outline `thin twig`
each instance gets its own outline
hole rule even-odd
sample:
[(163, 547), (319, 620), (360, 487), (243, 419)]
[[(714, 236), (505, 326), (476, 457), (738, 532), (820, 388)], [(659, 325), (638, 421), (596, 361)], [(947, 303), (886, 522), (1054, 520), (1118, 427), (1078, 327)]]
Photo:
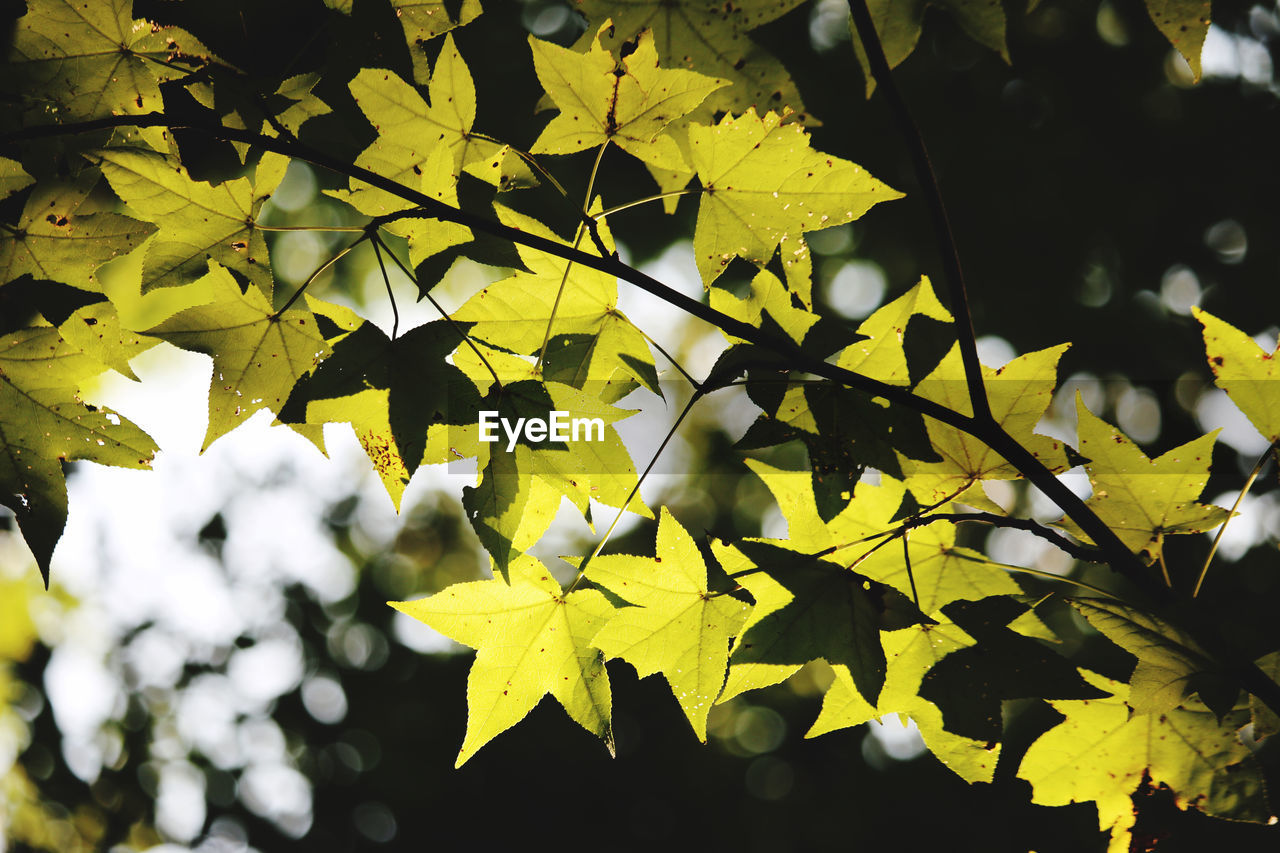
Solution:
[(621, 212), (640, 205), (672, 197), (700, 194), (704, 191), (702, 187), (669, 191), (652, 195), (610, 208), (599, 213), (593, 214), (592, 219), (601, 220), (613, 214)]
[(273, 319), (279, 318), (300, 298), (310, 284), (314, 282), (322, 273), (366, 239), (368, 239), (368, 235), (362, 235), (327, 261), (312, 273), (290, 297), (281, 308), (272, 315)]
[(580, 564), (578, 575), (565, 591), (566, 595), (574, 590), (584, 577), (589, 564), (602, 550), (622, 517), (626, 513), (631, 502), (672, 438), (693, 406), (703, 395), (702, 391), (696, 389), (655, 452), (644, 470), (627, 496), (609, 528), (587, 558)]
[[(573, 261), (567, 261), (556, 294), (544, 334), (544, 338), (535, 365), (535, 369), (541, 370), (544, 361), (555, 318), (566, 287), (568, 278), (573, 265)], [(586, 214), (591, 202), (595, 182), (600, 164), (605, 151), (608, 146), (608, 138), (599, 147), (589, 177), (585, 198), (581, 211)], [(580, 223), (576, 230), (573, 249), (577, 250), (584, 234), (584, 226)]]
[(854, 24), (866, 55), (872, 76), (887, 98), (907, 144), (913, 166), (930, 212), (942, 262), (946, 273), (952, 311), (956, 319), (957, 336), (974, 417), (981, 422), (993, 420), (983, 381), (962, 266), (936, 174), (933, 169), (923, 137), (895, 83), (871, 15), (865, 0), (848, 0)]
[(993, 526), (1024, 530), (1046, 540), (1075, 559), (1085, 562), (1104, 564), (1105, 560), (1098, 551), (1072, 542), (1060, 534), (1032, 520), (1003, 516), (986, 512), (958, 513), (936, 513), (908, 521), (906, 526), (915, 527), (924, 526), (935, 521), (963, 522), (970, 521), (988, 524)]
[(1200, 572), (1192, 594), (1192, 598), (1197, 598), (1210, 566), (1225, 532), (1227, 525), (1234, 516), (1245, 496), (1260, 474), (1267, 460), (1280, 446), (1280, 438), (1265, 450), (1256, 463), (1234, 503), (1227, 518), (1220, 527)]
[(376, 231), (372, 231), (373, 238), (387, 253), (393, 261), (418, 289), (421, 297), (425, 298), (468, 346), (490, 372), (494, 379), (496, 385), (501, 389), (503, 384), (495, 370), (467, 333), (458, 324), (431, 295), (429, 291), (422, 287), (416, 275), (405, 265), (399, 259)]
[(902, 537), (903, 546), (904, 562), (910, 585), (913, 602), (918, 610), (920, 605), (917, 588), (912, 568), (909, 550), (909, 537), (905, 528)]
[(393, 314), (393, 327), (390, 339), (394, 341), (398, 337), (399, 315), (398, 309), (387, 271), (381, 254), (380, 239), (376, 239), (372, 241), (373, 243), (375, 256), (383, 278), (387, 294), (389, 298)]

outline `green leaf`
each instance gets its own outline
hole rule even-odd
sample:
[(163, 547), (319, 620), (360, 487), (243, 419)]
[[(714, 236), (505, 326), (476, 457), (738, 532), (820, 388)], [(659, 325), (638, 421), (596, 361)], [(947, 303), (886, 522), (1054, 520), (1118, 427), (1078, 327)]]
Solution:
[(693, 111), (712, 92), (729, 82), (682, 69), (660, 69), (652, 32), (641, 31), (632, 51), (619, 62), (599, 44), (600, 35), (612, 25), (606, 21), (586, 53), (579, 53), (530, 37), (536, 72), (546, 91), (560, 111), (531, 147), (531, 153), (569, 154), (612, 142), (644, 162), (663, 169), (684, 170), (688, 168), (675, 141), (664, 133), (668, 125)]
[(724, 683), (730, 638), (738, 633), (749, 609), (746, 604), (728, 596), (709, 592), (706, 566), (696, 544), (680, 524), (664, 509), (660, 516), (654, 558), (625, 555), (602, 555), (589, 562), (586, 578), (634, 606), (617, 609), (592, 643), (610, 658), (620, 657), (633, 665), (641, 678), (661, 671), (700, 741), (706, 742), (706, 718)]
[(1208, 363), (1215, 376), (1215, 382), (1246, 415), (1263, 436), (1273, 443), (1280, 439), (1280, 396), (1275, 391), (1278, 386), (1271, 383), (1280, 382), (1280, 347), (1269, 354), (1245, 333), (1197, 307), (1192, 307), (1192, 314), (1202, 325)]
[(850, 345), (842, 351), (837, 362), (839, 366), (889, 384), (908, 386), (910, 379), (904, 346), (904, 336), (911, 318), (918, 315), (949, 323), (953, 322), (952, 316), (938, 300), (928, 277), (924, 275), (919, 283), (906, 293), (876, 311), (859, 325), (857, 333), (866, 339)]
[(883, 587), (872, 588), (865, 577), (833, 563), (768, 543), (744, 541), (736, 546), (713, 544), (715, 556), (729, 574), (749, 592), (756, 602), (733, 648), (724, 690), (719, 701), (726, 701), (744, 692), (780, 683), (810, 661), (822, 659), (835, 666), (847, 667), (859, 692), (871, 702), (879, 695), (885, 678), (885, 658), (880, 639)]
[[(596, 393), (608, 382), (626, 378), (662, 396), (652, 355), (643, 336), (623, 313), (617, 310), (618, 294), (616, 277), (519, 245), (519, 257), (529, 271), (519, 270), (477, 293), (452, 314), (456, 321), (471, 324), (471, 335), (520, 354), (538, 355), (551, 323), (545, 377)], [(564, 240), (538, 221), (500, 205), (494, 205), (500, 223), (568, 246)], [(602, 226), (600, 232), (607, 249), (614, 245), (608, 229)]]
[[(1033, 432), (1051, 402), (1057, 375), (1057, 363), (1069, 345), (1065, 344), (1019, 356), (1000, 369), (981, 368), (989, 405), (997, 423), (1056, 474), (1069, 468), (1063, 442)], [(953, 499), (981, 506), (987, 500), (976, 484), (985, 479), (1005, 480), (1020, 477), (1018, 471), (980, 439), (927, 417), (925, 421), (933, 448), (943, 459), (939, 462), (918, 461), (899, 455), (908, 486), (919, 502), (926, 506)], [(916, 394), (966, 415), (972, 414), (967, 380), (957, 344), (930, 374), (915, 387)]]
[(202, 450), (263, 408), (278, 414), (298, 380), (312, 370), (330, 351), (310, 310), (293, 307), (277, 317), (260, 291), (250, 286), (243, 294), (230, 274), (215, 264), (207, 277), (214, 290), (214, 302), (184, 310), (146, 332), (187, 350), (209, 354), (213, 359), (213, 375), (210, 389), (209, 424)]
[(945, 623), (917, 625), (882, 635), (888, 665), (884, 687), (875, 705), (868, 703), (857, 690), (847, 668), (835, 666), (835, 680), (825, 694), (819, 716), (805, 736), (809, 738), (893, 714), (903, 715), (916, 722), (927, 747), (950, 769), (968, 782), (991, 782), (1000, 752), (1000, 745), (958, 735), (945, 729), (942, 713), (935, 704), (919, 695), (921, 680), (933, 667), (951, 653), (972, 646), (972, 640), (956, 625)]
[[(1010, 61), (1006, 40), (1006, 19), (1000, 0), (868, 0), (867, 4), (877, 31), (882, 48), (890, 68), (896, 67), (913, 52), (922, 32), (926, 8), (933, 7), (946, 10), (970, 37), (987, 47), (999, 53), (1006, 62)], [(853, 43), (867, 83), (866, 90), (869, 98), (875, 87), (864, 47), (854, 28)]]
[(457, 346), (458, 333), (447, 321), (439, 320), (413, 329), (392, 341), (378, 328), (367, 322), (335, 343), (332, 354), (322, 362), (313, 375), (299, 382), (289, 402), (304, 405), (307, 423), (350, 422), (398, 511), (406, 484), (427, 455), (429, 429), (446, 431), (466, 425), (474, 426), (479, 397), (472, 382), (456, 367), (444, 359)]
[(1050, 701), (1051, 705), (1067, 719), (1034, 742), (1021, 761), (1018, 776), (1032, 784), (1034, 803), (1053, 806), (1092, 801), (1097, 803), (1100, 828), (1111, 833), (1113, 852), (1127, 850), (1136, 812), (1130, 797), (1144, 786), (1168, 786), (1179, 805), (1236, 820), (1265, 821), (1269, 815), (1261, 775), (1235, 732), (1249, 720), (1247, 710), (1229, 712), (1221, 725), (1208, 709), (1187, 707), (1156, 715), (1131, 713), (1128, 685), (1086, 672), (1088, 682), (1113, 694), (1109, 699)]
[[(1095, 629), (1136, 657), (1138, 662), (1129, 682), (1129, 703), (1136, 713), (1157, 715), (1178, 707), (1197, 687), (1197, 676), (1221, 669), (1200, 646), (1187, 634), (1157, 617), (1121, 602), (1098, 599), (1077, 599), (1069, 602)], [(1235, 702), (1232, 694), (1218, 710), (1225, 714)], [(1211, 696), (1201, 698), (1208, 704), (1214, 700)]]
[(1197, 82), (1201, 76), (1201, 51), (1210, 26), (1211, 0), (1145, 0), (1149, 14), (1159, 30), (1186, 60)]
[(118, 255), (130, 252), (156, 230), (155, 226), (117, 213), (95, 212), (89, 198), (92, 186), (51, 181), (38, 185), (28, 198), (15, 231), (3, 230), (0, 234), (0, 284), (12, 281), (27, 273), (39, 280), (58, 281), (84, 290), (101, 291), (94, 274), (97, 268)]
[(216, 185), (190, 179), (185, 167), (171, 157), (139, 149), (105, 149), (93, 156), (115, 191), (134, 213), (158, 226), (159, 230), (147, 248), (143, 269), (142, 290), (183, 285), (199, 279), (208, 272), (210, 260), (245, 277), (265, 294), (271, 294), (272, 284), (267, 245), (256, 220), (262, 206), (283, 177), (283, 157), (265, 154), (255, 182), (243, 177)]
[[(1208, 531), (1224, 522), (1229, 515), (1226, 509), (1200, 504), (1197, 500), (1206, 485), (1217, 430), (1171, 450), (1153, 460), (1119, 431), (1089, 412), (1081, 397), (1077, 395), (1079, 452), (1089, 460), (1086, 467), (1094, 492), (1086, 503), (1132, 551), (1154, 558), (1162, 550), (1164, 536)], [(1068, 519), (1060, 524), (1078, 537), (1088, 538)]]
[(599, 419), (604, 429), (588, 430), (589, 437), (571, 434), (569, 441), (532, 441), (522, 430), (513, 446), (505, 428), (490, 422), (492, 440), (476, 443), (482, 478), (476, 488), (464, 488), (463, 503), (471, 523), (501, 572), (505, 570), (509, 561), (534, 542), (546, 529), (560, 504), (557, 495), (567, 497), (584, 516), (588, 515), (591, 499), (652, 518), (638, 493), (633, 494), (638, 478), (631, 458), (611, 424), (633, 414), (561, 383), (527, 379), (507, 381), (500, 387), (494, 384), (480, 404), (483, 410), (493, 412), (515, 431), (522, 422), (549, 421), (553, 411), (565, 412), (569, 419)]
[(752, 109), (739, 117), (727, 116), (711, 127), (693, 123), (689, 130), (692, 164), (703, 186), (694, 237), (696, 261), (705, 286), (709, 286), (735, 255), (760, 265), (768, 262), (783, 239), (799, 237), (802, 232), (837, 226), (859, 218), (876, 203), (903, 197), (900, 193), (879, 182), (858, 165), (811, 149), (807, 133), (797, 124), (782, 125), (782, 116), (770, 111), (761, 117)]
[[(747, 32), (779, 17), (800, 5), (802, 0), (743, 0), (729, 4), (708, 0), (674, 3), (650, 0), (621, 4), (604, 0), (582, 0), (576, 5), (596, 25), (611, 18), (615, 26), (600, 39), (606, 48), (615, 49), (647, 29), (652, 30), (655, 42), (662, 46), (662, 60), (733, 82), (731, 86), (713, 92), (698, 111), (704, 121), (719, 112), (741, 113), (753, 107), (759, 112), (770, 110), (789, 110), (803, 119), (806, 111), (796, 85), (781, 62), (750, 37)], [(590, 30), (573, 46), (582, 51), (591, 40)]]
[(163, 108), (159, 83), (178, 78), (208, 61), (207, 49), (188, 33), (175, 27), (154, 27), (147, 21), (131, 19), (132, 0), (97, 0), (93, 3), (73, 0), (27, 0), (27, 14), (16, 23), (3, 88), (29, 103), (28, 112), (46, 121), (70, 122), (123, 114), (139, 115)]
[(157, 345), (159, 341), (123, 328), (115, 307), (112, 303), (104, 301), (85, 306), (77, 310), (58, 328), (63, 339), (103, 365), (111, 368), (130, 379), (139, 380), (128, 364), (131, 359)]
[[(476, 93), (471, 75), (450, 34), (445, 38), (427, 87), (430, 104), (411, 86), (390, 70), (364, 68), (349, 83), (350, 94), (379, 135), (358, 157), (355, 164), (409, 187), (420, 187), (432, 151), (444, 147), (450, 152), (450, 174), (456, 176), (467, 165), (494, 157), (502, 146), (471, 133), (476, 114)], [(353, 180), (350, 194), (334, 193), (363, 213), (374, 217), (412, 207), (412, 203), (390, 193)]]
[(48, 585), (50, 559), (67, 520), (67, 499), (61, 462), (78, 459), (131, 468), (147, 468), (157, 447), (141, 429), (107, 409), (85, 405), (77, 395), (80, 383), (101, 373), (103, 367), (48, 327), (27, 328), (0, 338), (0, 502), (13, 511)]
[(583, 589), (566, 594), (544, 565), (530, 557), (521, 557), (510, 565), (510, 585), (499, 579), (456, 584), (427, 599), (389, 604), (451, 638), (478, 650), (468, 678), (468, 728), (455, 766), (461, 766), (484, 744), (525, 717), (547, 693), (551, 693), (577, 723), (602, 739), (612, 754), (611, 699), (608, 677), (599, 651), (590, 642), (614, 610), (599, 590)]
[[(310, 119), (331, 113), (331, 108), (312, 92), (313, 88), (320, 82), (321, 77), (320, 73), (304, 73), (285, 79), (276, 91), (276, 95), (287, 100), (289, 104), (277, 117), (278, 121), (293, 134), (298, 134), (303, 124)], [(270, 132), (266, 129), (262, 132)]]
[(0, 201), (9, 197), (34, 183), (35, 179), (27, 173), (19, 162), (5, 157), (0, 157)]
[(854, 565), (861, 574), (911, 595), (913, 574), (920, 608), (925, 614), (936, 615), (945, 604), (962, 599), (975, 600), (994, 595), (1019, 595), (1022, 590), (1001, 567), (979, 553), (955, 544), (955, 524), (940, 521), (909, 532), (907, 550), (911, 557), (911, 571), (909, 576), (901, 542), (893, 541), (883, 548), (883, 538), (869, 538), (899, 526), (894, 522), (906, 494), (903, 484), (882, 474), (880, 486), (859, 482), (847, 507), (826, 522), (820, 517), (809, 472), (785, 471), (752, 459), (746, 464), (768, 485), (788, 525), (790, 547), (813, 554), (838, 547), (829, 559), (839, 559), (842, 565)]
[[(759, 328), (765, 314), (796, 343), (802, 343), (807, 333), (820, 320), (817, 315), (806, 309), (797, 307), (792, 303), (791, 293), (776, 276), (766, 270), (761, 270), (752, 280), (745, 298), (739, 298), (723, 288), (714, 287), (710, 293), (712, 307), (734, 318)], [(726, 335), (732, 341), (739, 340)]]
[(427, 85), (430, 71), (426, 52), (427, 42), (455, 28), (466, 25), (480, 16), (483, 8), (478, 0), (395, 0), (389, 0), (403, 29), (412, 59), (415, 81), (423, 85)]
[[(1250, 695), (1250, 713), (1253, 726), (1253, 735), (1255, 739), (1260, 740), (1280, 733), (1280, 716), (1256, 697)], [(1256, 662), (1266, 675), (1280, 684), (1280, 651), (1276, 651), (1260, 659)]]

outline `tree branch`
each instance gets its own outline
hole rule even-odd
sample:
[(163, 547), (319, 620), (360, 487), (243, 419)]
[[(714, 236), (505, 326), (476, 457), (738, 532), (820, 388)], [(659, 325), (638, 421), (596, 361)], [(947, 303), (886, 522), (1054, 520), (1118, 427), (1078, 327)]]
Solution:
[(973, 521), (999, 527), (1024, 530), (1046, 540), (1075, 559), (1086, 562), (1099, 563), (1106, 562), (1097, 549), (1091, 548), (1072, 542), (1064, 536), (1030, 519), (1008, 517), (986, 512), (935, 513), (908, 520), (904, 526), (911, 528), (925, 526), (936, 521), (962, 522)]
[(930, 213), (949, 292), (952, 311), (956, 317), (957, 336), (974, 416), (979, 421), (994, 422), (987, 398), (976, 348), (976, 338), (970, 311), (965, 282), (957, 248), (938, 182), (921, 133), (894, 81), (873, 21), (865, 0), (848, 0), (853, 22), (863, 46), (873, 78), (884, 93), (907, 144), (918, 183), (921, 187)]

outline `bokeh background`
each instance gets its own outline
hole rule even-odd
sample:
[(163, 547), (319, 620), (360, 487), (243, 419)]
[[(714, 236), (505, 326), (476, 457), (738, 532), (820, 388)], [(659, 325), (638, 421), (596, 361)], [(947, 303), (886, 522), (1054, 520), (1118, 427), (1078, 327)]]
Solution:
[[(993, 784), (968, 787), (926, 753), (913, 729), (896, 720), (805, 740), (829, 675), (813, 665), (786, 684), (717, 708), (707, 745), (698, 744), (662, 681), (613, 663), (616, 760), (549, 700), (457, 771), (470, 653), (384, 605), (485, 575), (487, 562), (458, 505), (465, 472), (421, 469), (396, 513), (348, 428), (327, 428), (328, 458), (295, 434), (258, 417), (201, 454), (209, 359), (161, 345), (133, 362), (142, 383), (104, 375), (95, 397), (143, 426), (163, 447), (150, 473), (76, 464), (69, 479), (71, 515), (47, 593), (10, 517), (0, 527), (0, 850), (360, 850), (560, 843), (623, 850), (669, 846), (778, 851), (824, 848), (1079, 851), (1103, 849), (1092, 806), (1038, 809), (1015, 776), (1017, 755), (1055, 716), (1042, 702), (1009, 702), (1006, 751)], [(939, 171), (967, 274), (983, 360), (997, 366), (1017, 354), (1070, 340), (1061, 389), (1042, 430), (1072, 436), (1074, 392), (1154, 453), (1221, 426), (1207, 498), (1227, 506), (1266, 443), (1211, 383), (1191, 306), (1200, 304), (1274, 348), (1280, 321), (1280, 202), (1278, 198), (1280, 11), (1273, 2), (1216, 2), (1199, 85), (1152, 25), (1140, 0), (1043, 0), (1030, 16), (1012, 0), (1009, 37), (1012, 66), (971, 41), (935, 9), (916, 53), (896, 72)], [(814, 116), (814, 147), (852, 159), (909, 196), (851, 225), (814, 234), (816, 293), (825, 310), (853, 324), (940, 266), (902, 140), (881, 99), (864, 100), (843, 2), (818, 0), (752, 33), (790, 67)], [(359, 0), (352, 19), (305, 0), (208, 5), (136, 0), (133, 14), (192, 28), (222, 58), (267, 78), (338, 65), (398, 29)], [(724, 391), (698, 406), (643, 492), (650, 505), (667, 504), (686, 527), (718, 536), (782, 535), (786, 525), (733, 446), (757, 414), (745, 396)], [(479, 129), (527, 148), (543, 124), (524, 34), (571, 43), (584, 25), (568, 4), (488, 0), (483, 17), (454, 33), (479, 88)], [(1256, 485), (1229, 530), (1205, 595), (1224, 614), (1275, 609), (1280, 496), (1273, 470)], [(643, 206), (612, 223), (625, 257), (674, 287), (700, 295), (689, 242), (695, 206), (686, 199), (673, 218)], [(1138, 827), (1163, 850), (1274, 849), (1266, 831), (1179, 815), (1160, 793)], [(625, 287), (622, 308), (696, 374), (713, 364), (724, 337)], [(316, 291), (389, 329), (392, 315), (373, 254), (355, 250), (317, 281)], [(295, 163), (264, 220), (278, 225), (345, 224), (347, 214), (323, 194), (334, 178)], [(343, 245), (341, 232), (272, 234), (271, 257), (278, 281), (296, 286)], [(1060, 574), (1083, 571), (1037, 538), (1002, 530), (972, 534), (998, 560)], [(640, 411), (620, 429), (641, 465), (687, 394), (670, 372), (668, 400), (629, 398)], [(1049, 611), (1069, 650), (1122, 677), (1130, 664), (1063, 612)], [(460, 260), (432, 291), (449, 308), (503, 274), (500, 268)], [(653, 192), (645, 172), (619, 155), (602, 165), (610, 205)], [(538, 555), (582, 553), (594, 541), (582, 519), (563, 512)], [(370, 131), (336, 113), (306, 130), (355, 158)], [(392, 269), (402, 329), (435, 319), (410, 282)], [(641, 554), (652, 547), (652, 526), (626, 518), (609, 548)], [(1053, 507), (1012, 484), (992, 497), (1045, 520)], [(584, 187), (591, 156), (552, 161), (566, 187)], [(1198, 538), (1170, 570), (1188, 584), (1209, 544)], [(211, 178), (231, 167), (216, 146), (200, 155)], [(339, 75), (316, 90), (341, 101), (346, 83)], [(1258, 753), (1275, 770), (1273, 743)], [(800, 464), (794, 447), (774, 457)]]

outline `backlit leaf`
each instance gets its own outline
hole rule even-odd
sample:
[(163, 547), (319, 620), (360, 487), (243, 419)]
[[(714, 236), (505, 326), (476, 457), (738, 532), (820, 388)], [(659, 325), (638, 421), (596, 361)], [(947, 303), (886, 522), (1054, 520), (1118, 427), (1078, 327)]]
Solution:
[(64, 461), (83, 459), (121, 467), (146, 468), (157, 448), (150, 437), (132, 423), (107, 409), (86, 405), (78, 396), (79, 384), (103, 371), (102, 365), (63, 339), (54, 327), (27, 328), (0, 338), (0, 502), (12, 510), (47, 583), (51, 557), (67, 518), (67, 499), (62, 467)]
[(525, 717), (549, 692), (581, 726), (604, 740), (612, 754), (611, 697), (608, 678), (600, 653), (590, 642), (614, 610), (600, 592), (589, 588), (566, 593), (541, 562), (525, 556), (510, 565), (510, 584), (500, 579), (455, 584), (429, 598), (389, 604), (458, 642), (478, 649), (468, 680), (468, 729), (455, 766), (461, 766), (484, 744)]
[(1215, 376), (1215, 382), (1247, 416), (1268, 441), (1275, 442), (1280, 438), (1280, 383), (1280, 347), (1269, 354), (1245, 333), (1196, 306), (1191, 312), (1202, 325), (1208, 363)]
[(651, 31), (640, 32), (633, 50), (618, 61), (599, 42), (600, 34), (611, 25), (604, 25), (585, 54), (530, 37), (537, 76), (560, 111), (535, 142), (530, 153), (569, 154), (611, 142), (649, 164), (665, 169), (688, 170), (675, 141), (664, 133), (669, 124), (693, 111), (710, 93), (729, 82), (686, 70), (660, 68)]
[(214, 363), (210, 390), (209, 425), (201, 451), (261, 409), (267, 409), (278, 414), (298, 379), (310, 372), (330, 351), (310, 310), (294, 307), (277, 317), (260, 291), (250, 286), (243, 294), (228, 271), (215, 265), (208, 275), (216, 296), (213, 302), (184, 310), (146, 332), (182, 348), (211, 355)]
[[(1173, 449), (1153, 460), (1118, 430), (1090, 413), (1081, 397), (1077, 395), (1079, 452), (1091, 461), (1085, 465), (1094, 491), (1086, 503), (1132, 551), (1154, 557), (1162, 550), (1164, 536), (1208, 531), (1222, 523), (1229, 515), (1225, 509), (1201, 504), (1197, 501), (1207, 482), (1216, 431)], [(1061, 525), (1082, 538), (1083, 533), (1069, 520)]]
[(1248, 720), (1248, 711), (1231, 711), (1221, 726), (1208, 709), (1182, 708), (1159, 714), (1133, 714), (1128, 704), (1129, 690), (1125, 684), (1085, 672), (1088, 682), (1114, 695), (1106, 699), (1050, 701), (1051, 705), (1067, 719), (1034, 742), (1022, 760), (1017, 776), (1032, 783), (1034, 802), (1045, 806), (1094, 801), (1098, 808), (1100, 828), (1111, 831), (1111, 851), (1127, 851), (1135, 813), (1131, 798), (1144, 785), (1169, 787), (1178, 805), (1237, 820), (1265, 821), (1269, 814), (1259, 773), (1252, 767), (1248, 749), (1235, 734)]
[(265, 200), (273, 193), (283, 175), (280, 155), (265, 154), (255, 182), (243, 177), (216, 185), (191, 179), (184, 167), (170, 157), (139, 149), (108, 149), (97, 152), (95, 158), (114, 190), (134, 212), (160, 228), (146, 250), (142, 287), (144, 293), (154, 288), (184, 285), (204, 276), (212, 261), (249, 279), (263, 294), (271, 294), (270, 264), (265, 238), (255, 222)]
[(837, 226), (859, 218), (876, 203), (903, 197), (854, 163), (810, 149), (808, 134), (797, 124), (783, 124), (781, 115), (770, 111), (762, 117), (750, 109), (741, 116), (725, 116), (716, 126), (690, 125), (691, 164), (703, 186), (694, 237), (696, 261), (705, 286), (709, 286), (735, 256), (765, 265), (784, 239), (799, 237), (803, 232)]
[[(748, 32), (785, 14), (801, 4), (801, 0), (742, 0), (728, 4), (714, 0), (671, 3), (660, 0), (644, 0), (623, 4), (601, 0), (578, 0), (578, 7), (594, 25), (612, 19), (614, 27), (600, 38), (605, 47), (612, 49), (636, 37), (643, 29), (651, 29), (663, 65), (678, 65), (733, 82), (731, 86), (714, 92), (699, 109), (704, 121), (720, 110), (738, 114), (754, 107), (758, 112), (789, 110), (803, 118), (806, 111), (795, 83), (779, 60), (749, 37)], [(590, 40), (590, 28), (574, 47), (581, 51)]]
[(1188, 63), (1196, 80), (1201, 78), (1201, 51), (1210, 26), (1211, 0), (1145, 0), (1148, 11), (1156, 26)]
[(635, 606), (617, 609), (592, 642), (610, 658), (620, 657), (633, 665), (641, 678), (661, 671), (699, 739), (706, 742), (706, 716), (724, 684), (730, 638), (738, 632), (750, 608), (733, 597), (709, 592), (706, 566), (694, 540), (664, 508), (659, 520), (655, 558), (611, 554), (594, 558), (588, 565), (586, 578)]

